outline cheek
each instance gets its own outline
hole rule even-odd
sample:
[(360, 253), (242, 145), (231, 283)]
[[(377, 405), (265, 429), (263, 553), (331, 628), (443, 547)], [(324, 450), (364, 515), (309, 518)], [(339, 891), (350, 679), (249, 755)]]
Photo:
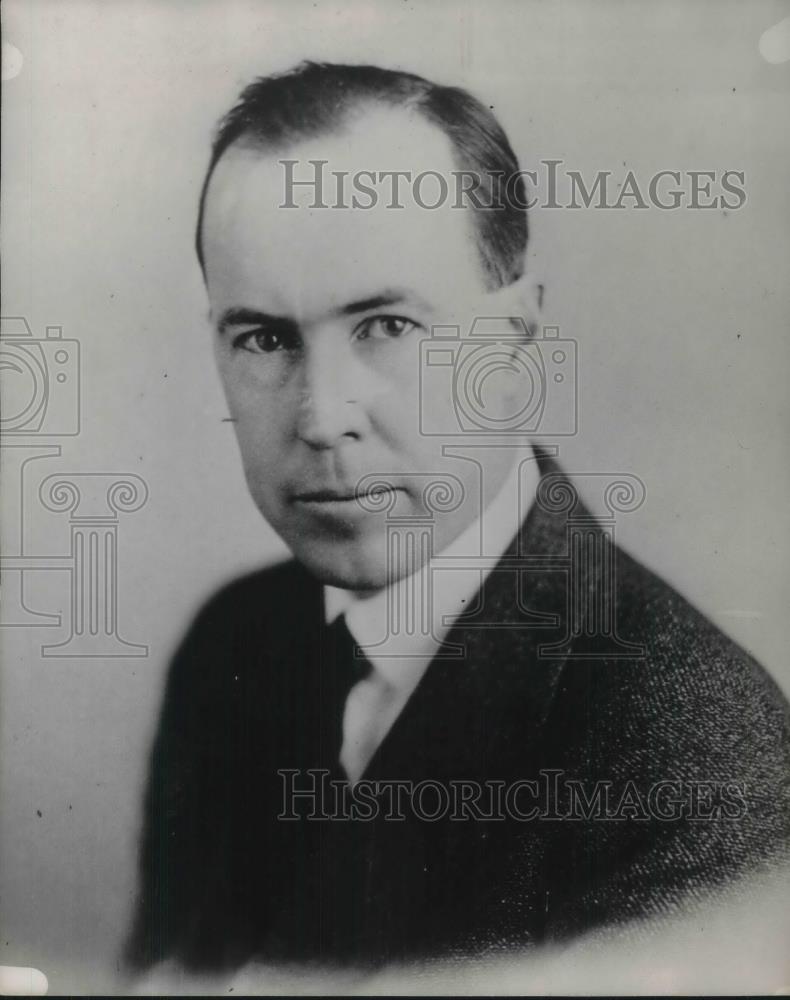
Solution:
[(267, 482), (276, 477), (277, 469), (281, 467), (286, 437), (286, 429), (284, 423), (286, 407), (279, 405), (272, 395), (243, 385), (226, 385), (226, 394), (231, 418), (234, 422), (234, 428), (244, 467), (250, 486)]
[(407, 383), (402, 383), (374, 401), (367, 409), (374, 436), (385, 443), (401, 456), (417, 456), (431, 450), (432, 441), (421, 432), (423, 408), (421, 404), (418, 381), (414, 379)]
[(278, 405), (277, 394), (270, 386), (265, 386), (247, 369), (232, 356), (218, 358), (218, 371), (228, 406), (230, 416), (234, 423), (240, 442), (245, 448), (251, 440), (274, 429), (276, 415), (284, 410), (283, 405)]
[(252, 408), (240, 408), (235, 413), (235, 431), (245, 465), (267, 469), (272, 473), (276, 473), (277, 463), (282, 456), (284, 445), (284, 434), (276, 419), (277, 409), (260, 406)]
[(392, 454), (397, 456), (402, 471), (424, 472), (445, 467), (447, 461), (442, 454), (443, 446), (451, 442), (446, 433), (436, 434), (437, 427), (452, 434), (457, 422), (453, 405), (450, 380), (441, 386), (441, 391), (436, 391), (436, 386), (422, 380), (415, 365), (408, 373), (408, 378), (393, 379), (387, 393), (377, 398), (368, 410), (376, 437), (387, 445)]
[(240, 454), (242, 468), (248, 491), (254, 503), (267, 520), (274, 525), (278, 524), (282, 516), (282, 502), (281, 498), (282, 472), (286, 467), (285, 452), (270, 431), (264, 431), (250, 424), (236, 424), (236, 436)]

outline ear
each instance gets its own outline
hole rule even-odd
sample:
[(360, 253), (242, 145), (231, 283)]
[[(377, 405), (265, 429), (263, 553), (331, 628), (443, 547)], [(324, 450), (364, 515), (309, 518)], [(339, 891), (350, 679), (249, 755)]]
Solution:
[(522, 320), (526, 323), (530, 336), (533, 336), (540, 322), (544, 290), (544, 286), (533, 272), (525, 272), (518, 280), (491, 293), (488, 304), (500, 317), (510, 316), (515, 321)]

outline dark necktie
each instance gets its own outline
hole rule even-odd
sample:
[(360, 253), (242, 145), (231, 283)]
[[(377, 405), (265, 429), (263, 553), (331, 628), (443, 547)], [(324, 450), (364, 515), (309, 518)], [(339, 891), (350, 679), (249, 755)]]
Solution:
[(354, 685), (367, 676), (373, 667), (362, 654), (355, 655), (357, 645), (346, 624), (345, 615), (341, 615), (325, 630), (325, 638), (320, 658), (321, 682), (321, 765), (330, 769), (335, 777), (346, 778), (339, 763), (339, 759), (343, 738), (343, 719), (347, 697)]

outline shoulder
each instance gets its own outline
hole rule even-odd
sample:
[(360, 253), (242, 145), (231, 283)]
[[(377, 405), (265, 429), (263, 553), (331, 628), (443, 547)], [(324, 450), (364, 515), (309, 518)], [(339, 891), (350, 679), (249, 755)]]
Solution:
[(230, 580), (218, 588), (202, 605), (197, 616), (200, 619), (232, 614), (236, 608), (244, 611), (264, 600), (270, 605), (283, 602), (306, 587), (316, 587), (320, 586), (296, 560), (288, 559)]
[(663, 579), (618, 548), (616, 559), (615, 618), (621, 636), (643, 647), (643, 655), (634, 661), (630, 684), (637, 692), (648, 688), (656, 696), (662, 695), (672, 705), (685, 698), (701, 709), (706, 702), (719, 705), (724, 701), (740, 713), (751, 710), (769, 711), (773, 709), (787, 716), (788, 705), (775, 682), (755, 658), (722, 631), (689, 600)]
[[(650, 709), (707, 699), (713, 703), (745, 697), (750, 705), (762, 704), (786, 713), (787, 704), (775, 683), (755, 659), (722, 631), (674, 587), (616, 544), (607, 522), (601, 521), (588, 510), (576, 485), (549, 456), (539, 454), (542, 475), (533, 509), (525, 527), (524, 550), (545, 553), (559, 566), (568, 562), (563, 583), (552, 584), (556, 606), (574, 646), (565, 676), (596, 674), (590, 697), (616, 698), (618, 694)], [(583, 662), (586, 655), (588, 665), (574, 671), (574, 660)], [(609, 690), (605, 677), (611, 676), (615, 690)]]
[(790, 707), (775, 681), (761, 665), (673, 587), (618, 547), (615, 551), (614, 621), (617, 638), (638, 648), (637, 656), (568, 661), (563, 671), (560, 690), (569, 698), (573, 712), (583, 714), (587, 733), (610, 753), (616, 748), (633, 762), (640, 759), (648, 770), (679, 768), (701, 778), (735, 778), (761, 767), (786, 781), (790, 772)]
[(256, 677), (262, 684), (270, 673), (267, 667), (289, 636), (302, 633), (311, 616), (320, 615), (322, 593), (320, 584), (296, 561), (290, 560), (239, 577), (222, 585), (200, 606), (183, 634), (170, 663), (167, 684), (169, 698), (185, 697), (196, 704), (202, 693), (211, 698), (223, 691), (228, 681)]
[[(615, 552), (615, 626), (618, 639), (641, 647), (639, 656), (568, 659), (564, 665), (548, 728), (547, 760), (581, 783), (587, 793), (605, 785), (616, 810), (623, 801), (650, 834), (604, 824), (587, 830), (588, 844), (580, 851), (609, 850), (629, 856), (623, 845), (630, 842), (645, 864), (630, 874), (637, 880), (652, 871), (658, 885), (680, 885), (686, 877), (707, 884), (722, 875), (783, 856), (790, 846), (790, 705), (766, 670), (673, 587), (621, 550)], [(672, 795), (676, 815), (668, 821), (665, 798)]]
[(238, 628), (264, 628), (268, 630), (286, 625), (290, 618), (301, 613), (308, 598), (320, 595), (320, 585), (296, 560), (290, 559), (236, 578), (222, 585), (203, 602), (194, 616), (188, 633), (197, 632), (204, 638), (212, 634), (227, 635), (228, 631)]

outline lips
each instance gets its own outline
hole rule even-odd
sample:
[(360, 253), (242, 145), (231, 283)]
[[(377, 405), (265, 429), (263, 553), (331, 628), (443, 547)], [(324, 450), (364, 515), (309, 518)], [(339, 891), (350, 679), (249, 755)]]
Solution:
[(294, 501), (303, 503), (316, 504), (329, 504), (355, 501), (357, 502), (366, 497), (376, 497), (387, 492), (396, 492), (396, 487), (389, 487), (360, 491), (353, 489), (323, 489), (298, 492), (293, 494)]
[(295, 494), (295, 499), (304, 502), (325, 502), (351, 500), (356, 498), (356, 493), (352, 491), (318, 490)]

